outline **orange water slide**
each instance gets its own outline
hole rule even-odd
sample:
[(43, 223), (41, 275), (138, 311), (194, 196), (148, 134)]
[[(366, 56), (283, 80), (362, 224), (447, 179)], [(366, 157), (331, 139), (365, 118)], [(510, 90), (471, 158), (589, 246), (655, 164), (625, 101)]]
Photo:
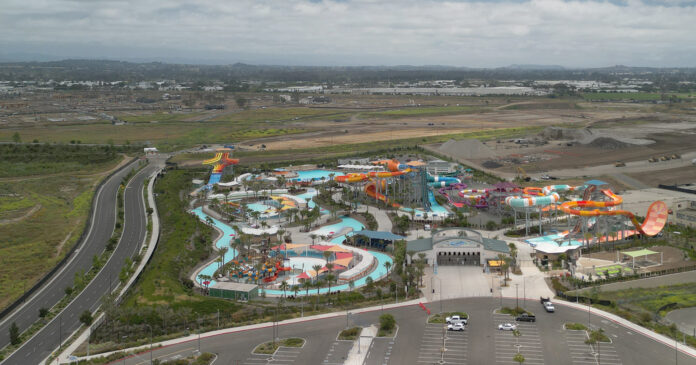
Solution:
[[(386, 203), (390, 203), (388, 199), (386, 196), (377, 192), (377, 183), (373, 182), (368, 183), (365, 188), (365, 193), (369, 196), (385, 202)], [(381, 188), (384, 189), (386, 188), (386, 184), (383, 180), (381, 183)], [(396, 203), (391, 203), (393, 207), (399, 207), (400, 205)]]
[(579, 216), (585, 216), (622, 215), (630, 219), (633, 224), (640, 233), (649, 236), (655, 236), (664, 228), (668, 215), (668, 207), (664, 202), (660, 201), (653, 202), (648, 209), (646, 217), (643, 223), (640, 223), (632, 212), (624, 210), (601, 210), (597, 209), (591, 210), (583, 210), (577, 208), (609, 208), (621, 204), (623, 200), (621, 197), (615, 194), (610, 190), (602, 190), (602, 193), (610, 199), (609, 201), (594, 201), (588, 200), (564, 202), (561, 206), (561, 210), (567, 214), (571, 214)]

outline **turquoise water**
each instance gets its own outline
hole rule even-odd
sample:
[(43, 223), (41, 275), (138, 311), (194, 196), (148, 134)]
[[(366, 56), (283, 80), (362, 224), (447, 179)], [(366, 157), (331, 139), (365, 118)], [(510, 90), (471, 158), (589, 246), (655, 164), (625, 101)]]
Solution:
[[(366, 284), (367, 277), (371, 277), (375, 281), (379, 280), (382, 276), (386, 275), (386, 269), (384, 266), (385, 261), (393, 264), (393, 260), (387, 255), (383, 253), (375, 251), (369, 251), (378, 260), (378, 264), (375, 270), (365, 277), (359, 279), (354, 282), (356, 288), (363, 286)], [(350, 288), (348, 284), (344, 284), (331, 287), (331, 292), (344, 291), (348, 291)], [(284, 291), (280, 290), (263, 290), (270, 295), (282, 295)], [(328, 288), (322, 288), (318, 290), (320, 294), (324, 294), (328, 292)], [(310, 290), (310, 294), (316, 294), (316, 289)], [(299, 297), (300, 296), (304, 295), (305, 291), (298, 292)]]
[[(306, 193), (295, 196), (304, 199), (307, 201), (307, 206), (309, 209), (313, 209), (316, 205), (316, 204), (312, 199), (313, 197), (317, 195), (318, 192), (314, 189), (308, 189)], [(324, 210), (323, 212), (322, 210), (322, 214), (325, 214)]]
[(572, 239), (571, 238), (570, 243), (564, 235), (558, 234), (553, 234), (544, 236), (525, 240), (528, 243), (533, 247), (540, 243), (548, 243), (556, 245), (560, 247), (573, 246), (580, 246), (584, 245), (580, 242)]
[(261, 212), (262, 213), (269, 209), (274, 209), (276, 208), (268, 205), (257, 203), (253, 203), (251, 204), (247, 204), (247, 208), (253, 211)]
[(336, 176), (341, 175), (341, 173), (333, 171), (325, 170), (317, 169), (319, 170), (298, 171), (298, 178), (293, 179), (296, 181), (303, 181), (322, 180), (322, 176), (326, 180), (330, 179), (329, 174), (333, 174)]
[[(449, 211), (443, 207), (435, 200), (433, 192), (429, 190), (428, 194), (428, 198), (432, 207), (428, 213), (428, 217), (446, 217), (450, 215)], [(425, 212), (420, 209), (415, 209), (415, 218), (423, 217)], [(411, 209), (403, 207), (399, 209), (406, 212), (411, 212)]]
[(346, 217), (341, 217), (341, 222), (331, 225), (322, 227), (318, 229), (310, 232), (319, 235), (327, 235), (331, 232), (337, 233), (341, 231), (345, 227), (351, 227), (355, 231), (359, 231), (364, 229), (364, 226), (358, 221), (352, 218)]
[[(237, 251), (230, 247), (230, 242), (235, 238), (230, 235), (237, 234), (233, 228), (212, 217), (210, 217), (213, 221), (214, 225), (223, 232), (222, 236), (220, 238), (215, 244), (217, 248), (227, 247), (228, 249), (224, 257), (226, 262), (228, 262), (237, 256)], [(212, 276), (218, 268), (218, 263), (213, 262), (198, 273), (201, 274)], [(200, 220), (205, 222), (208, 215), (202, 212), (202, 208), (200, 207), (192, 211)], [(214, 285), (217, 281), (211, 280), (210, 286)]]

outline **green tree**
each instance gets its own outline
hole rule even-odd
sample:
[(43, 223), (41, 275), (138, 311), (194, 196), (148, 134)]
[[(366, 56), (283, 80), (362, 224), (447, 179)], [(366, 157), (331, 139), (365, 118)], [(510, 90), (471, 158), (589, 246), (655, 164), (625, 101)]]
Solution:
[(16, 143), (20, 143), (21, 141), (21, 137), (19, 133), (17, 132), (15, 132), (12, 137), (13, 142)]
[(80, 322), (87, 326), (91, 325), (93, 321), (93, 317), (91, 312), (89, 310), (85, 310), (80, 316), (79, 318)]
[(513, 361), (517, 362), (517, 363), (521, 364), (525, 362), (525, 358), (524, 357), (521, 353), (518, 353), (513, 356)]
[(15, 322), (13, 322), (10, 327), (9, 331), (10, 339), (11, 344), (16, 346), (17, 345), (21, 342), (19, 329)]
[(39, 309), (39, 316), (40, 318), (44, 318), (49, 314), (49, 310), (47, 308), (43, 307)]

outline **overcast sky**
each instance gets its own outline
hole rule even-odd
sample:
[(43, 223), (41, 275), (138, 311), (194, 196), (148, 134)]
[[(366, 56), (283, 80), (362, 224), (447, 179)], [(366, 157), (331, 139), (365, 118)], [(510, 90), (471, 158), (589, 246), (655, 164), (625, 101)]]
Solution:
[(479, 67), (495, 67), (517, 64), (561, 65), (568, 67), (594, 67), (620, 64), (634, 66), (696, 66), (696, 0), (633, 0), (623, 1), (503, 0), (481, 1), (393, 0), (343, 0), (339, 1), (269, 0), (1, 0), (0, 12), (0, 58), (101, 58), (131, 60), (159, 60), (173, 62), (280, 64), (295, 65), (445, 65)]

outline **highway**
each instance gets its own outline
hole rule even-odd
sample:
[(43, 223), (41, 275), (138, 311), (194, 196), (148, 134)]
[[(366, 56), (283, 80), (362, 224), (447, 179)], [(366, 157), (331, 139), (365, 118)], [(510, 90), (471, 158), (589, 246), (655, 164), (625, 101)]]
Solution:
[[(449, 299), (442, 303), (444, 311), (466, 311), (470, 317), (469, 324), (463, 332), (443, 332), (442, 325), (428, 324), (426, 312), (416, 305), (385, 310), (384, 312), (393, 314), (399, 327), (395, 338), (378, 338), (373, 341), (368, 351), (365, 365), (395, 364), (514, 364), (512, 357), (519, 350), (526, 359), (525, 364), (566, 364), (589, 365), (599, 363), (609, 365), (634, 364), (642, 365), (657, 364), (694, 364), (694, 358), (684, 353), (676, 353), (673, 348), (592, 313), (591, 317), (584, 311), (557, 304), (555, 313), (545, 313), (538, 300), (529, 300), (522, 304), (537, 315), (536, 323), (518, 322), (521, 337), (515, 338), (511, 332), (497, 330), (498, 324), (509, 322), (515, 323), (514, 318), (493, 312), (500, 306), (498, 298), (482, 298)], [(281, 348), (275, 355), (255, 355), (251, 353), (255, 346), (271, 340), (273, 331), (270, 323), (266, 327), (211, 336), (186, 342), (155, 349), (151, 358), (164, 362), (191, 356), (199, 350), (218, 354), (217, 364), (225, 365), (250, 364), (258, 365), (269, 364), (317, 364), (334, 365), (343, 364), (353, 342), (336, 340), (338, 333), (347, 326), (365, 326), (378, 323), (381, 310), (376, 311), (324, 319), (318, 319), (279, 326), (278, 338), (299, 337), (306, 339), (306, 344), (301, 348)], [(565, 330), (563, 326), (567, 321), (588, 324), (589, 319), (592, 328), (602, 328), (612, 341), (598, 348), (584, 343), (585, 332)], [(144, 352), (124, 360), (116, 360), (112, 364), (145, 365), (150, 363), (150, 352)], [(433, 313), (439, 311), (439, 302), (427, 304)], [(515, 306), (514, 299), (504, 298), (504, 306)], [(445, 354), (441, 353), (443, 333), (445, 337)]]
[[(66, 308), (16, 351), (4, 360), (1, 364), (38, 364), (47, 357), (80, 325), (79, 316), (86, 308), (92, 311), (100, 305), (100, 298), (118, 284), (118, 275), (126, 257), (131, 257), (136, 253), (146, 234), (146, 220), (144, 208), (143, 189), (145, 179), (162, 166), (165, 160), (156, 160), (135, 175), (127, 185), (125, 191), (125, 219), (122, 236), (111, 257), (99, 273), (88, 285)], [(102, 252), (115, 227), (116, 207), (116, 194), (122, 179), (131, 169), (126, 168), (110, 178), (97, 193), (93, 219), (83, 246), (78, 249), (72, 258), (59, 273), (21, 307), (5, 320), (0, 327), (1, 338), (0, 346), (9, 343), (8, 326), (15, 320), (22, 331), (38, 319), (39, 308), (50, 308), (65, 295), (64, 289), (73, 283), (74, 273), (80, 270), (88, 270), (92, 265), (92, 257)]]

